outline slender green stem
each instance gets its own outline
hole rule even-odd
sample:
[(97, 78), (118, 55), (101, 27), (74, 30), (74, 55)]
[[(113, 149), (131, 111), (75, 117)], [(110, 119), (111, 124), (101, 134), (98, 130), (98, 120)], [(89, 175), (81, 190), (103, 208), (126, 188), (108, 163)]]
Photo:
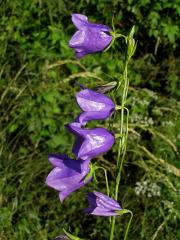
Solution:
[[(118, 193), (119, 185), (121, 177), (121, 173), (122, 167), (121, 168), (124, 158), (125, 154), (126, 142), (126, 136), (127, 132), (126, 131), (124, 136), (124, 129), (123, 131), (124, 125), (124, 111), (126, 99), (127, 93), (127, 86), (128, 88), (127, 79), (127, 66), (128, 62), (126, 60), (125, 64), (124, 75), (124, 86), (122, 99), (121, 106), (122, 107), (121, 110), (120, 128), (120, 135), (122, 136), (119, 140), (118, 149), (117, 166), (117, 175), (116, 179), (115, 196), (115, 200), (119, 199), (118, 198)], [(122, 159), (121, 157), (122, 155)]]
[[(137, 45), (133, 37), (134, 33), (134, 26), (133, 26), (128, 36), (126, 37), (123, 35), (119, 34), (115, 34), (115, 38), (120, 37), (124, 37), (126, 42), (126, 46), (125, 61), (123, 76), (123, 83), (124, 81), (123, 91), (120, 110), (121, 110), (120, 125), (120, 129), (119, 133), (120, 137), (118, 145), (117, 165), (116, 168), (116, 181), (114, 197), (117, 202), (118, 198), (119, 186), (121, 179), (121, 174), (125, 157), (127, 143), (128, 131), (128, 124), (129, 112), (127, 108), (125, 106), (128, 92), (129, 82), (127, 75), (127, 69), (129, 61), (133, 55), (135, 51)], [(110, 239), (111, 240), (113, 240), (114, 236), (115, 224), (115, 217), (113, 217), (111, 222)], [(126, 214), (127, 212), (131, 213), (131, 217), (130, 219), (125, 233), (124, 240), (126, 240), (129, 229), (133, 215), (133, 214), (130, 210), (126, 210)], [(126, 119), (126, 126), (124, 123), (124, 119), (125, 109), (127, 114)], [(119, 81), (117, 86), (116, 91), (117, 92), (121, 85), (121, 81)]]
[[(124, 158), (125, 152), (123, 148), (127, 147), (126, 146), (126, 141), (125, 141), (127, 132), (126, 130), (125, 135), (123, 129), (124, 127), (124, 112), (126, 100), (128, 88), (127, 68), (128, 62), (128, 61), (125, 62), (124, 75), (124, 86), (122, 99), (121, 106), (121, 111), (120, 128), (120, 135), (122, 136), (119, 141), (118, 148), (117, 166), (117, 176), (116, 181), (115, 196), (115, 200), (117, 200), (118, 196), (118, 190), (121, 177), (121, 170), (122, 170), (120, 166), (122, 165)], [(122, 160), (121, 158), (122, 155)]]
[(130, 211), (129, 210), (130, 215), (131, 215), (126, 229), (124, 239), (125, 240), (127, 239), (127, 236), (129, 231), (129, 227), (130, 227), (133, 216), (133, 213)]
[(107, 172), (105, 168), (104, 171), (105, 177), (107, 190), (107, 194), (109, 197), (109, 186), (108, 181)]
[(115, 223), (115, 217), (112, 217), (111, 225), (110, 238), (108, 239), (113, 240), (114, 235)]
[[(129, 113), (125, 107), (126, 100), (128, 89), (128, 84), (129, 86), (127, 75), (127, 70), (128, 62), (126, 59), (124, 71), (123, 77), (124, 75), (124, 86), (122, 98), (121, 103), (121, 109), (120, 128), (120, 136), (121, 136), (119, 140), (118, 147), (117, 166), (117, 173), (115, 191), (115, 195), (114, 197), (116, 201), (118, 199), (118, 195), (119, 185), (120, 184), (122, 168), (124, 160), (126, 148), (127, 138), (128, 125), (128, 121), (126, 121), (126, 129), (124, 132), (124, 109), (126, 109), (127, 113), (127, 119), (129, 115)], [(115, 221), (115, 217), (112, 218), (110, 236), (110, 240), (113, 240), (114, 235)], [(119, 83), (117, 89), (117, 91), (119, 87)]]
[(109, 186), (108, 181), (107, 172), (105, 168), (103, 167), (99, 167), (98, 165), (97, 169), (102, 169), (104, 172), (106, 184), (107, 192), (108, 197), (109, 195)]
[[(121, 174), (124, 160), (126, 151), (127, 144), (128, 130), (128, 124), (129, 114), (129, 110), (127, 108), (123, 108), (126, 109), (127, 113), (126, 122), (126, 128), (125, 132), (126, 131), (124, 140), (123, 151), (121, 160), (119, 168), (119, 177), (118, 182), (119, 180), (118, 184), (118, 188), (119, 188), (119, 186), (121, 178)], [(118, 193), (118, 189), (117, 190), (117, 195)]]

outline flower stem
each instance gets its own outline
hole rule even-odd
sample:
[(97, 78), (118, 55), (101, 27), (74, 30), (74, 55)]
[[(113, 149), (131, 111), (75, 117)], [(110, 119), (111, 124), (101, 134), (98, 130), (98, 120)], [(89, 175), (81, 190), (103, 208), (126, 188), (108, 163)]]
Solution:
[[(124, 84), (123, 93), (121, 103), (121, 109), (120, 128), (120, 136), (122, 136), (119, 140), (118, 147), (117, 166), (117, 172), (115, 190), (115, 195), (114, 197), (117, 202), (118, 196), (119, 184), (120, 184), (122, 168), (124, 160), (126, 149), (127, 140), (128, 130), (128, 120), (129, 112), (127, 108), (125, 108), (125, 105), (127, 96), (129, 81), (128, 82), (127, 71), (128, 61), (126, 58), (125, 64), (123, 76)], [(114, 235), (115, 223), (115, 217), (112, 218), (110, 236), (110, 240), (113, 240)], [(128, 111), (127, 112), (126, 129), (124, 132), (124, 110)], [(118, 83), (117, 91), (120, 85)]]
[(126, 229), (124, 239), (125, 240), (127, 239), (127, 236), (129, 231), (129, 227), (130, 227), (133, 216), (133, 213), (130, 211), (129, 210), (130, 215), (131, 215)]
[(112, 217), (111, 225), (110, 238), (108, 239), (113, 240), (114, 235), (115, 221), (115, 217)]
[[(121, 174), (125, 157), (127, 143), (128, 131), (128, 126), (129, 110), (125, 107), (127, 96), (129, 84), (129, 81), (127, 75), (127, 70), (129, 61), (134, 54), (136, 49), (137, 43), (136, 43), (134, 38), (133, 37), (135, 29), (135, 26), (133, 26), (128, 36), (126, 37), (124, 36), (125, 40), (126, 44), (125, 59), (124, 69), (123, 76), (123, 83), (124, 81), (123, 92), (121, 101), (121, 105), (119, 108), (121, 111), (120, 125), (120, 129), (119, 133), (120, 137), (118, 145), (117, 165), (116, 168), (116, 179), (114, 197), (117, 202), (118, 199), (119, 186), (121, 178)], [(113, 217), (111, 222), (110, 239), (111, 240), (113, 240), (114, 236), (115, 224), (115, 217)], [(124, 240), (126, 240), (129, 229), (133, 215), (133, 213), (129, 210), (127, 211), (132, 214), (130, 219), (125, 233)], [(116, 92), (117, 92), (121, 85), (121, 81), (119, 80), (116, 90)], [(126, 109), (126, 124), (124, 124), (124, 119), (125, 111)], [(121, 35), (115, 37), (123, 37), (123, 35), (119, 34)]]

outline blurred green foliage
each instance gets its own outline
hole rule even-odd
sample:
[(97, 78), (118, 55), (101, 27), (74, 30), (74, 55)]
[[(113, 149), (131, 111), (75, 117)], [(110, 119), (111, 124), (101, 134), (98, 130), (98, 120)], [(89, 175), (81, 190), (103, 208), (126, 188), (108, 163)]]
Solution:
[[(120, 192), (120, 201), (123, 207), (131, 209), (134, 213), (134, 217), (128, 239), (132, 240), (143, 239), (175, 240), (180, 239), (180, 234), (178, 222), (180, 217), (179, 206), (180, 185), (178, 179), (180, 175), (178, 150), (180, 146), (180, 139), (179, 128), (180, 124), (179, 79), (180, 74), (179, 43), (180, 9), (179, 0), (171, 1), (130, 0), (126, 1), (120, 0), (81, 0), (77, 1), (59, 0), (36, 0), (16, 1), (5, 0), (0, 2), (0, 39), (1, 43), (0, 50), (0, 119), (0, 234), (0, 240), (17, 240), (52, 239), (61, 233), (63, 228), (80, 237), (93, 240), (107, 239), (109, 228), (109, 220), (105, 218), (96, 218), (82, 214), (82, 209), (87, 206), (85, 193), (95, 188), (105, 192), (105, 183), (102, 171), (97, 173), (98, 183), (94, 182), (74, 193), (61, 205), (56, 192), (44, 185), (45, 178), (51, 168), (47, 160), (48, 153), (57, 152), (67, 153), (72, 156), (71, 149), (74, 140), (65, 129), (64, 124), (71, 122), (80, 111), (76, 105), (74, 97), (79, 88), (78, 84), (82, 84), (91, 88), (121, 77), (123, 66), (123, 49), (124, 45), (122, 41), (117, 42), (114, 47), (107, 52), (88, 56), (79, 61), (75, 60), (73, 50), (69, 49), (67, 43), (75, 29), (71, 22), (70, 13), (75, 12), (86, 14), (91, 21), (111, 25), (113, 14), (116, 29), (126, 35), (132, 26), (136, 24), (136, 37), (138, 44), (136, 54), (129, 67), (130, 90), (127, 103), (130, 110), (129, 140)], [(117, 145), (110, 152), (92, 161), (107, 168), (111, 192), (113, 187), (115, 177), (114, 172), (116, 157)], [(122, 217), (117, 219), (116, 239), (122, 239), (125, 226), (128, 220)], [(113, 131), (118, 133), (118, 126), (115, 121)], [(121, 91), (115, 101), (120, 102)], [(160, 197), (153, 186), (160, 190)]]

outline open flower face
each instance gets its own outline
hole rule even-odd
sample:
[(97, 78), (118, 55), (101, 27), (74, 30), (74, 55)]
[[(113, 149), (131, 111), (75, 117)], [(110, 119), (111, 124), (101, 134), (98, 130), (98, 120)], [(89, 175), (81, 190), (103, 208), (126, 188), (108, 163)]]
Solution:
[(72, 21), (78, 30), (72, 37), (69, 42), (70, 47), (75, 49), (75, 53), (77, 58), (80, 58), (88, 54), (101, 51), (105, 49), (110, 43), (112, 40), (112, 36), (108, 33), (112, 30), (107, 26), (88, 22), (88, 18), (84, 15), (80, 14), (72, 14)]
[[(61, 154), (50, 154), (49, 156), (49, 160), (54, 167), (54, 168), (49, 174), (46, 179), (46, 184), (51, 187), (58, 191), (59, 191), (59, 197), (61, 202), (71, 193), (78, 189), (85, 184), (84, 180), (85, 176), (89, 173), (89, 170), (88, 161), (80, 160), (75, 160), (71, 159), (65, 155)], [(90, 179), (86, 181), (86, 183), (90, 181), (92, 179)]]
[(83, 89), (85, 90), (81, 90), (76, 96), (77, 102), (80, 107), (83, 111), (79, 116), (78, 119), (79, 123), (81, 123), (81, 125), (85, 125), (88, 121), (95, 120), (102, 120), (108, 118), (113, 112), (115, 107), (114, 103), (110, 98), (105, 95), (94, 91), (89, 89)]
[(108, 151), (112, 146), (113, 145), (115, 140), (113, 134), (111, 133), (107, 130), (103, 128), (86, 129), (82, 129), (79, 123), (75, 122), (70, 124), (66, 125), (67, 129), (76, 136), (76, 140), (74, 145), (73, 148), (73, 152), (77, 157), (78, 158), (85, 160), (90, 160), (90, 159)]
[(111, 198), (99, 192), (95, 191), (92, 191), (94, 192), (88, 194), (88, 201), (90, 206), (88, 207), (90, 208), (85, 209), (86, 212), (92, 214), (92, 215), (103, 216), (112, 216), (119, 215), (116, 211), (122, 210), (122, 209), (118, 202), (117, 202)]

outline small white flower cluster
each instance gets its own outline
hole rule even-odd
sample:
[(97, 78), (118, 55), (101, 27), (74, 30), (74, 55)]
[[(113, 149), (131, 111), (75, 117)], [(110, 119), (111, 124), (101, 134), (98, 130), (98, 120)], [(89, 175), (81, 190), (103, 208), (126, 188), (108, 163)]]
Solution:
[(180, 134), (177, 135), (177, 140), (180, 140)]
[[(148, 106), (152, 100), (152, 99), (157, 100), (158, 100), (158, 97), (156, 93), (152, 91), (148, 90), (144, 93), (146, 94), (145, 97), (143, 95), (136, 97), (138, 96), (135, 96), (131, 97), (132, 105), (138, 104), (146, 106)], [(147, 99), (144, 98), (146, 97)]]
[(136, 182), (136, 185), (134, 189), (135, 193), (137, 196), (141, 195), (145, 195), (150, 198), (156, 196), (160, 196), (161, 194), (161, 190), (160, 186), (157, 185), (157, 183), (148, 181), (143, 181), (141, 182)]
[(148, 90), (146, 91), (149, 96), (155, 100), (159, 99), (158, 98), (157, 94), (155, 92)]
[(157, 107), (153, 107), (155, 108), (152, 110), (155, 115), (158, 116), (163, 116), (163, 112)]
[(144, 99), (141, 99), (133, 96), (132, 98), (131, 96), (131, 101), (132, 101), (131, 105), (133, 106), (139, 104), (144, 106), (148, 106), (150, 103), (150, 102)]
[(133, 106), (137, 103), (137, 99), (134, 95), (132, 98), (131, 96), (131, 102), (132, 100), (131, 106)]
[(166, 126), (170, 127), (171, 125), (173, 128), (174, 124), (172, 121), (163, 121), (162, 124), (163, 127)]
[(175, 140), (175, 141), (178, 145), (180, 142), (180, 134), (178, 134)]
[(149, 119), (147, 116), (143, 117), (143, 116), (135, 114), (135, 115), (132, 116), (130, 120), (132, 123), (137, 123), (141, 124), (145, 126), (150, 126), (154, 124), (154, 122), (152, 118), (150, 117)]

